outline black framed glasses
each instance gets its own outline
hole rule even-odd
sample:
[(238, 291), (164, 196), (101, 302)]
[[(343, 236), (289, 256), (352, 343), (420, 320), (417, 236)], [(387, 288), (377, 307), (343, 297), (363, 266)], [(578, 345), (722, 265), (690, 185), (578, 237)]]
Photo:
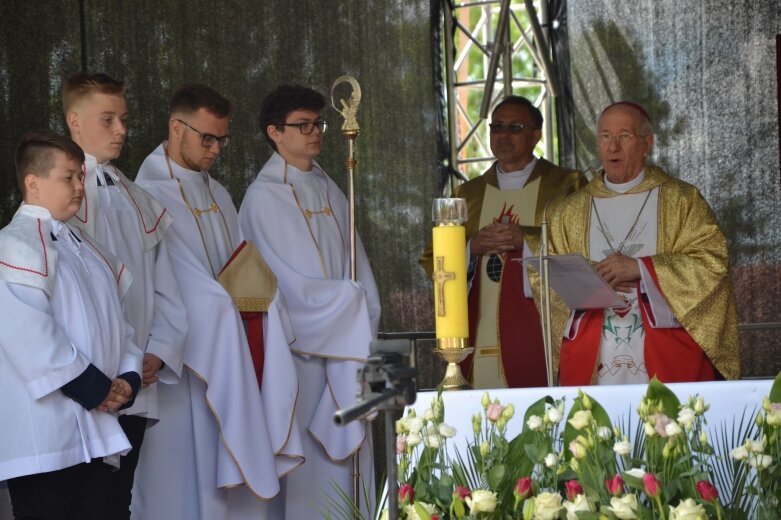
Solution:
[(519, 123), (511, 123), (507, 124), (503, 123), (490, 123), (489, 126), (491, 133), (501, 133), (520, 134), (526, 127), (526, 125)]
[(282, 126), (298, 127), (299, 131), (304, 135), (311, 135), (314, 131), (315, 126), (319, 129), (320, 133), (324, 133), (328, 127), (327, 121), (320, 119), (319, 120), (312, 122), (311, 121), (295, 123), (281, 123)]
[(206, 148), (211, 148), (216, 143), (218, 144), (220, 149), (225, 148), (231, 139), (230, 135), (221, 136), (219, 137), (212, 134), (202, 132), (196, 129), (186, 122), (180, 119), (175, 118), (175, 120), (183, 124), (188, 128), (199, 135), (201, 138), (201, 145)]

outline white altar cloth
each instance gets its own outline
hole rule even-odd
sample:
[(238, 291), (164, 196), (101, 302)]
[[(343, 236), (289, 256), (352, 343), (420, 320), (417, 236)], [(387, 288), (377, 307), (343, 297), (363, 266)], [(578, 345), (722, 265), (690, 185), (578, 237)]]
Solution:
[[(530, 405), (547, 395), (555, 399), (565, 398), (565, 418), (574, 400), (579, 388), (602, 405), (614, 423), (619, 420), (626, 421), (631, 415), (633, 428), (638, 423), (637, 408), (641, 399), (647, 391), (647, 384), (636, 385), (503, 389), (488, 390), (492, 400), (497, 397), (502, 405), (513, 404), (515, 408), (515, 416), (508, 422), (506, 437), (509, 441), (523, 430), (523, 416)], [(773, 381), (769, 379), (696, 383), (676, 383), (667, 385), (677, 396), (683, 405), (689, 396), (700, 395), (711, 408), (705, 415), (707, 421), (709, 440), (713, 441), (724, 424), (731, 431), (734, 416), (739, 418), (744, 412), (751, 418), (761, 406), (763, 397), (769, 394)], [(467, 442), (473, 439), (471, 417), (478, 412), (483, 412), (481, 400), (484, 390), (442, 392), (445, 408), (445, 422), (457, 429), (458, 434), (451, 442), (462, 454), (466, 453)], [(436, 392), (418, 392), (416, 402), (413, 406), (420, 417), (429, 406)]]

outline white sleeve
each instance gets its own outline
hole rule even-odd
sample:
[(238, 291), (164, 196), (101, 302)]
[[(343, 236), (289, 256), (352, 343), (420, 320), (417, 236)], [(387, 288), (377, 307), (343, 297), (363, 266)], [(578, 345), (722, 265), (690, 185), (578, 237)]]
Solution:
[(27, 286), (0, 281), (0, 300), (3, 310), (0, 314), (0, 347), (11, 365), (26, 383), (27, 389), (34, 399), (39, 399), (60, 388), (80, 375), (88, 367), (90, 362), (71, 342), (54, 318), (50, 300), (42, 290)]
[(158, 375), (161, 382), (168, 384), (178, 383), (182, 368), (184, 344), (188, 329), (187, 315), (178, 282), (169, 257), (167, 244), (168, 238), (174, 233), (169, 229), (165, 238), (156, 246), (154, 272), (154, 314), (152, 320), (148, 342), (144, 351), (155, 355), (165, 363), (165, 367)]
[(676, 318), (670, 308), (664, 296), (656, 285), (644, 264), (640, 259), (636, 259), (640, 270), (641, 278), (640, 291), (648, 297), (650, 309), (649, 317), (651, 327), (656, 328), (680, 328), (681, 324)]

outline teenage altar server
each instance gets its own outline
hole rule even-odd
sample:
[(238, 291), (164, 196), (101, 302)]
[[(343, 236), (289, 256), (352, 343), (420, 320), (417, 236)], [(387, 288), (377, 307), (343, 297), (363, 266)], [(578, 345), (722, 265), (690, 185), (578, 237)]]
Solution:
[(82, 175), (83, 151), (69, 138), (49, 132), (26, 133), (17, 147), (15, 155), (17, 177), (24, 201), (9, 225), (0, 231), (0, 384), (0, 413), (7, 426), (0, 429), (0, 480), (7, 480), (15, 518), (56, 519), (68, 518), (105, 519), (112, 470), (131, 447), (113, 412), (131, 402), (141, 383), (142, 354), (133, 342), (133, 328), (124, 322), (120, 300), (132, 282), (129, 272), (107, 252), (102, 251), (88, 235), (73, 230), (65, 223), (77, 212), (83, 197)]
[(120, 468), (112, 474), (112, 491), (107, 519), (129, 519), (133, 479), (146, 429), (160, 419), (157, 401), (157, 383), (176, 384), (179, 380), (187, 321), (180, 291), (168, 255), (165, 233), (172, 221), (167, 211), (144, 190), (131, 181), (111, 162), (121, 154), (127, 130), (126, 121), (128, 114), (124, 93), (125, 84), (104, 74), (89, 74), (79, 73), (67, 79), (62, 86), (62, 100), (65, 117), (72, 139), (85, 151), (85, 193), (80, 210), (69, 222), (88, 233), (128, 266), (134, 278), (124, 302), (125, 317), (135, 330), (135, 342), (144, 350), (143, 371), (143, 387), (131, 408), (124, 411), (118, 419), (134, 449), (122, 457)]
[(299, 427), (307, 433), (304, 446), (306, 461), (302, 469), (288, 476), (283, 482), (283, 493), (271, 506), (276, 517), (299, 520), (321, 518), (326, 494), (341, 503), (334, 485), (352, 497), (352, 455), (360, 453), (360, 470), (367, 490), (373, 490), (370, 425), (361, 419), (343, 427), (335, 426), (333, 412), (354, 403), (360, 389), (355, 373), (366, 362), (370, 342), (376, 335), (380, 314), (378, 291), (363, 246), (357, 241), (357, 281), (350, 280), (348, 210), (346, 197), (314, 160), (320, 153), (322, 133), (327, 126), (321, 115), (326, 100), (317, 91), (301, 86), (282, 86), (267, 96), (261, 107), (260, 124), (266, 140), (275, 151), (248, 189), (241, 206), (239, 219), (246, 238), (255, 242), (274, 273), (286, 302), (296, 339), (291, 346), (301, 386), (296, 416)]
[(291, 471), (302, 463), (298, 436), (291, 417), (296, 406), (297, 381), (288, 345), (293, 335), (283, 322), (286, 317), (274, 297), (265, 318), (265, 360), (261, 394), (242, 320), (231, 296), (216, 279), (242, 242), (236, 212), (228, 191), (207, 172), (229, 140), (230, 102), (211, 87), (196, 84), (182, 87), (172, 97), (167, 139), (144, 160), (136, 181), (151, 192), (173, 215), (169, 251), (185, 302), (189, 324), (181, 383), (159, 390), (161, 413), (166, 419), (148, 432), (144, 455), (138, 466), (133, 511), (141, 519), (191, 520), (252, 519), (275, 518), (267, 514), (266, 502), (279, 493), (278, 477)]

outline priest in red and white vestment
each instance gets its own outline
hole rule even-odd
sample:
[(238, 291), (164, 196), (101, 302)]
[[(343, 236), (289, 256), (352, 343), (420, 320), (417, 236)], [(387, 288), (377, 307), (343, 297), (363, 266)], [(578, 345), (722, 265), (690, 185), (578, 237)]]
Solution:
[(730, 276), (727, 243), (711, 209), (695, 187), (669, 176), (659, 168), (645, 163), (653, 142), (651, 122), (645, 110), (632, 102), (618, 102), (606, 108), (598, 120), (597, 139), (603, 168), (587, 186), (566, 199), (551, 220), (551, 250), (553, 254), (580, 253), (596, 264), (595, 269), (627, 302), (626, 308), (570, 313), (559, 306), (554, 318), (554, 336), (561, 342), (556, 354), (560, 385), (643, 383), (654, 377), (664, 382), (707, 381), (722, 377), (735, 380), (740, 377), (739, 346), (736, 308)]
[[(484, 174), (454, 189), (453, 197), (467, 199), (468, 220), (465, 224), (471, 282), (468, 299), (470, 345), (476, 350), (462, 365), (462, 370), (475, 388), (529, 387), (548, 386), (540, 318), (533, 297), (534, 290), (519, 259), (539, 253), (541, 221), (547, 203), (577, 189), (586, 182), (580, 172), (560, 167), (542, 158), (535, 157), (533, 151), (541, 137), (542, 113), (530, 102), (521, 96), (508, 96), (494, 108), (490, 130), (491, 148), (497, 160)], [(523, 207), (521, 190), (539, 183), (531, 208)], [(429, 275), (434, 271), (431, 244), (418, 260)], [(519, 215), (529, 210), (533, 216), (533, 225), (519, 225)]]

